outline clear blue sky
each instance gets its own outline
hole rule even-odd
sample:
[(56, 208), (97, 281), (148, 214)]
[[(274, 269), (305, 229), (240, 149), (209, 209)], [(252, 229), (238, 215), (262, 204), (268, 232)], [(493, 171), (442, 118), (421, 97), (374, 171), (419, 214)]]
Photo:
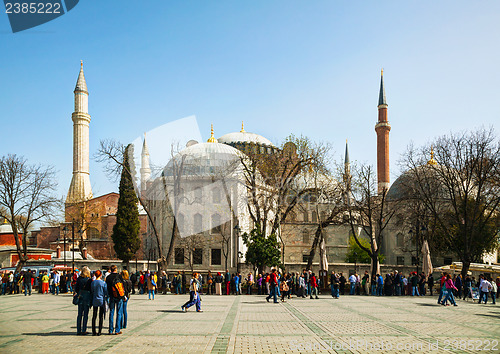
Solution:
[[(397, 160), (410, 140), (422, 145), (442, 133), (492, 125), (500, 134), (500, 1), (295, 1), (149, 0), (145, 1), (113, 0), (81, 0), (79, 5), (66, 15), (39, 27), (15, 34), (11, 33), (6, 14), (0, 12), (0, 117), (1, 125), (0, 154), (15, 153), (27, 157), (30, 162), (52, 164), (58, 170), (59, 194), (66, 195), (72, 170), (72, 131), (73, 91), (82, 58), (90, 94), (89, 108), (92, 118), (90, 130), (91, 155), (95, 153), (100, 139), (113, 138), (125, 142), (131, 141), (143, 132), (179, 118), (196, 115), (204, 140), (209, 136), (210, 123), (214, 123), (216, 136), (238, 130), (243, 119), (247, 131), (258, 133), (277, 143), (292, 132), (332, 143), (338, 157), (343, 153), (345, 138), (349, 139), (351, 159), (375, 164), (376, 158), (374, 125), (376, 121), (380, 71), (383, 66), (391, 127), (390, 140), (392, 181), (397, 174)], [(91, 161), (91, 179), (95, 196), (117, 189), (116, 184), (108, 182), (99, 163)]]

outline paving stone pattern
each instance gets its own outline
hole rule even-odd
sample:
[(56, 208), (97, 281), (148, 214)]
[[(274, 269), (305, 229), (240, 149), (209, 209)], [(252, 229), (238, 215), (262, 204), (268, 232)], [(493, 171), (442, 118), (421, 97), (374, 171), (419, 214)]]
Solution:
[[(460, 301), (458, 307), (445, 307), (437, 305), (437, 297), (389, 297), (343, 296), (339, 301), (322, 294), (319, 300), (295, 298), (279, 304), (267, 303), (263, 296), (203, 296), (203, 313), (196, 313), (193, 308), (182, 314), (180, 307), (187, 299), (187, 295), (157, 295), (154, 301), (149, 301), (146, 295), (134, 295), (128, 304), (129, 323), (122, 335), (76, 336), (76, 306), (71, 305), (71, 295), (45, 295), (35, 294), (30, 297), (20, 295), (0, 296), (0, 353), (83, 353), (87, 352), (136, 353), (300, 353), (308, 352), (323, 353), (406, 353), (428, 352), (439, 353), (450, 352), (459, 353), (500, 352), (500, 306)], [(104, 332), (108, 332), (106, 319)]]

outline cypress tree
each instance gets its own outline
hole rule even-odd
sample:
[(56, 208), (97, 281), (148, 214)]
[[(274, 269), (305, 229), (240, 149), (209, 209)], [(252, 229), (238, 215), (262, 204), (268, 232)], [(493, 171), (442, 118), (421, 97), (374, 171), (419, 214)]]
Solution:
[(116, 217), (116, 223), (113, 228), (112, 239), (114, 243), (114, 248), (118, 257), (128, 264), (140, 247), (141, 242), (139, 237), (140, 225), (138, 209), (138, 199), (135, 192), (131, 171), (136, 171), (133, 167), (133, 145), (129, 144), (124, 151), (123, 164), (119, 189), (119, 194), (118, 207)]

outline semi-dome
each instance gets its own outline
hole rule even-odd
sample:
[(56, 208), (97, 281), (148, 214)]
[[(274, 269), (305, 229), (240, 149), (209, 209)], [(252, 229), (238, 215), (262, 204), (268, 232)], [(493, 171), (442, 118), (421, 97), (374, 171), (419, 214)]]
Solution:
[(226, 134), (216, 140), (220, 143), (229, 144), (246, 143), (250, 143), (268, 146), (274, 146), (271, 141), (264, 137), (254, 133), (244, 131), (243, 123), (242, 128), (240, 132), (234, 132)]
[(215, 142), (208, 142), (191, 145), (180, 152), (168, 163), (163, 172), (164, 176), (174, 176), (174, 167), (179, 166), (182, 162), (182, 167), (181, 176), (204, 176), (217, 175), (222, 173), (226, 174), (229, 173), (239, 165), (241, 152), (229, 145)]

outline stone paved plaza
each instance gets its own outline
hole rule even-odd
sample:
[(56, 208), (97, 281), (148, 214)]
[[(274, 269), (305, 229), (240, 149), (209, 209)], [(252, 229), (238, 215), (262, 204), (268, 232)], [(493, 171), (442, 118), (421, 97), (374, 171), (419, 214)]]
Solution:
[(72, 353), (95, 352), (138, 353), (146, 352), (205, 353), (261, 353), (338, 352), (342, 353), (405, 352), (457, 352), (500, 351), (500, 307), (460, 301), (458, 307), (445, 307), (437, 305), (435, 297), (385, 297), (345, 296), (337, 301), (326, 295), (321, 295), (319, 300), (293, 298), (284, 304), (267, 303), (263, 296), (203, 296), (203, 313), (196, 313), (192, 307), (186, 314), (181, 312), (180, 305), (188, 299), (187, 295), (157, 295), (155, 301), (149, 301), (145, 295), (134, 295), (129, 304), (129, 325), (121, 336), (76, 336), (76, 306), (71, 305), (71, 295), (45, 295), (35, 294), (30, 297), (15, 295), (0, 297), (0, 353)]

